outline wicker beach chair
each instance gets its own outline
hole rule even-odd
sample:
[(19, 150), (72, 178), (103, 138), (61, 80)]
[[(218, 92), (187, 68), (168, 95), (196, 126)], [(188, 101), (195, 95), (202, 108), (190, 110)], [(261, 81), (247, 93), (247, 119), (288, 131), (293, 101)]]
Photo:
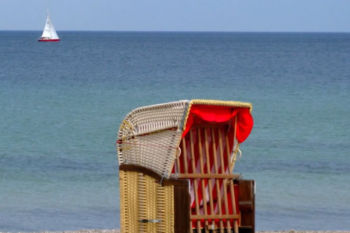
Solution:
[(248, 180), (242, 180), (240, 175), (233, 173), (235, 162), (241, 155), (239, 146), (249, 135), (253, 126), (253, 120), (251, 115), (252, 105), (247, 103), (228, 101), (194, 100), (190, 101), (181, 101), (138, 108), (129, 113), (121, 124), (116, 145), (120, 167), (119, 168), (121, 211), (121, 232), (172, 232), (176, 233), (191, 232), (255, 232), (255, 204), (254, 181)]

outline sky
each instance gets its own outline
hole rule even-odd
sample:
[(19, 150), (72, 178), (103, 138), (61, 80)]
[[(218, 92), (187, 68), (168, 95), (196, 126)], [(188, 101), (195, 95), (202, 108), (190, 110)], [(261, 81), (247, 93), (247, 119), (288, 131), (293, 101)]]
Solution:
[(350, 32), (350, 0), (0, 0), (0, 30), (43, 30), (46, 18), (46, 9), (49, 8), (51, 18), (56, 30), (89, 31), (212, 31), (235, 32)]

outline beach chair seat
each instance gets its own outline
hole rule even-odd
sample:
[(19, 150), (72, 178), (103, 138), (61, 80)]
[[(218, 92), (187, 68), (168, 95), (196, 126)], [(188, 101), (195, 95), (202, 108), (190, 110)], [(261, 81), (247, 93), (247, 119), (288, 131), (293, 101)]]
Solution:
[(253, 120), (251, 116), (252, 105), (247, 103), (228, 101), (194, 100), (190, 101), (181, 101), (139, 108), (131, 112), (122, 123), (118, 134), (117, 147), (120, 170), (121, 216), (121, 232), (255, 232), (254, 181), (248, 181), (240, 180), (241, 176), (233, 173), (235, 162), (240, 155), (239, 144), (249, 136), (253, 125)]

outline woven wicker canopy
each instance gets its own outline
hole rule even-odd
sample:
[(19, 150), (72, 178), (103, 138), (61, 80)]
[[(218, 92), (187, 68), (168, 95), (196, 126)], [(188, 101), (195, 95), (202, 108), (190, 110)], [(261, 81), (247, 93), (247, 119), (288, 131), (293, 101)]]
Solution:
[[(215, 125), (221, 125), (225, 124), (232, 135), (232, 140), (237, 140), (238, 143), (242, 143), (249, 135), (253, 126), (253, 120), (251, 114), (252, 108), (252, 104), (248, 103), (231, 101), (201, 100), (183, 100), (180, 101), (148, 106), (135, 109), (128, 114), (123, 121), (118, 132), (117, 149), (119, 164), (128, 164), (139, 165), (151, 169), (163, 177), (169, 178), (174, 171), (174, 166), (175, 160), (181, 155), (180, 143), (182, 138), (184, 138), (192, 127), (206, 124)], [(234, 150), (233, 143), (230, 150)]]

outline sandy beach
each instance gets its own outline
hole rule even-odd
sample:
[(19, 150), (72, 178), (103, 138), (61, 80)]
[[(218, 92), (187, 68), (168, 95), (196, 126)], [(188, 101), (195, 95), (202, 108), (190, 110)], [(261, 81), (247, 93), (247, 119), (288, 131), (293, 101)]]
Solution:
[[(120, 230), (114, 229), (116, 230), (88, 230), (70, 231), (57, 231), (53, 232), (51, 231), (47, 231), (37, 232), (40, 233), (120, 233)], [(350, 233), (350, 231), (301, 231), (290, 230), (286, 231), (257, 231), (257, 233)], [(11, 233), (9, 232), (0, 232), (1, 233)], [(17, 232), (20, 233), (22, 232)]]

